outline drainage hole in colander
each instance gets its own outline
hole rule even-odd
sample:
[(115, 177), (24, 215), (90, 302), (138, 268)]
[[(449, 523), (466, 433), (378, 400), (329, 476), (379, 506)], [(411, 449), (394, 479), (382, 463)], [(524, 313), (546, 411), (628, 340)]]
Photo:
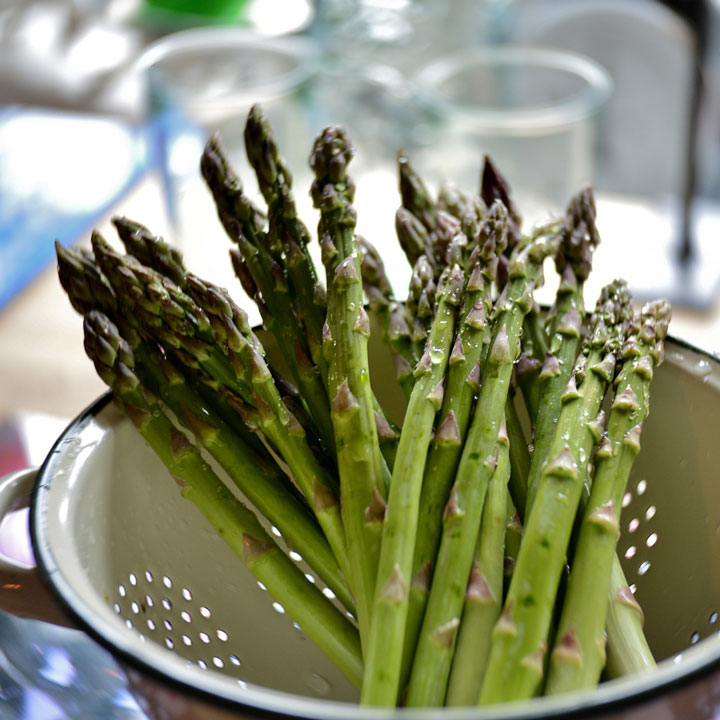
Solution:
[(168, 611), (172, 610), (172, 603), (169, 598), (165, 597), (162, 601), (162, 605), (164, 609)]
[(191, 622), (192, 618), (189, 612), (183, 610), (180, 615), (183, 620), (187, 623)]
[(635, 532), (639, 526), (640, 522), (638, 518), (633, 518), (628, 524), (628, 531), (631, 533)]
[(171, 589), (172, 587), (172, 579), (167, 576), (163, 576), (162, 581), (163, 584), (166, 588)]
[(638, 568), (638, 575), (645, 575), (651, 567), (651, 563), (648, 561), (644, 561)]
[(182, 595), (185, 600), (189, 602), (192, 600), (192, 595), (191, 591), (187, 588), (183, 588), (181, 592)]
[(188, 635), (184, 634), (182, 637), (183, 643), (188, 647), (192, 645), (192, 640)]
[(655, 516), (656, 512), (656, 508), (653, 504), (646, 509), (645, 516), (646, 520), (650, 520)]
[(625, 551), (624, 556), (626, 559), (630, 559), (634, 557), (638, 549), (634, 546), (629, 546)]
[(657, 533), (652, 533), (647, 537), (646, 542), (647, 547), (652, 547), (657, 543), (658, 537)]
[(202, 617), (207, 619), (210, 618), (211, 614), (210, 609), (204, 606), (200, 606), (200, 613)]
[(643, 479), (638, 482), (636, 487), (636, 491), (637, 495), (642, 495), (646, 492), (647, 488), (647, 484), (646, 480)]
[(281, 604), (277, 602), (272, 602), (272, 606), (275, 611), (280, 614), (284, 614), (285, 613), (285, 609), (284, 608)]
[(718, 618), (718, 613), (714, 611), (713, 611), (709, 617), (709, 622), (710, 624), (714, 624), (717, 622)]
[(696, 644), (700, 639), (700, 634), (696, 631), (695, 633), (694, 631), (690, 637), (690, 644)]
[(289, 550), (289, 557), (296, 562), (301, 562), (303, 559), (301, 555), (295, 551), (291, 550), (290, 552)]
[(632, 500), (632, 495), (630, 492), (626, 492), (623, 497), (622, 502), (622, 508), (627, 508), (630, 504)]

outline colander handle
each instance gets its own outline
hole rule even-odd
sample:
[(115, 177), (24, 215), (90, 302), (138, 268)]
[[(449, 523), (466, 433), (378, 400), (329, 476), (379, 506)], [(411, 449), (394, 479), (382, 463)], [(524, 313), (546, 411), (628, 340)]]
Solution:
[[(2, 552), (0, 547), (0, 609), (21, 617), (41, 620), (68, 627), (76, 627), (61, 610), (44, 585), (35, 566), (11, 558)], [(12, 473), (0, 478), (0, 524), (13, 512), (29, 506), (29, 497), (38, 470), (32, 468)]]

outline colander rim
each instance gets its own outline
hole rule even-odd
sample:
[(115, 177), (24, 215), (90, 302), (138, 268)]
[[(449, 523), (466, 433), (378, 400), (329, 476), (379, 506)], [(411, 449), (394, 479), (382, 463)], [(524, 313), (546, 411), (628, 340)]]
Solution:
[[(683, 662), (676, 664), (668, 660), (662, 661), (656, 671), (644, 675), (622, 678), (606, 682), (592, 692), (537, 698), (528, 703), (482, 708), (397, 709), (389, 710), (362, 707), (338, 701), (315, 699), (250, 684), (243, 688), (235, 684), (230, 678), (212, 670), (200, 672), (172, 659), (172, 655), (159, 645), (131, 641), (131, 637), (105, 621), (93, 611), (62, 574), (47, 539), (44, 502), (50, 490), (53, 470), (61, 454), (61, 446), (96, 418), (112, 401), (112, 393), (108, 392), (95, 400), (69, 423), (57, 439), (39, 470), (31, 495), (29, 527), (39, 575), (61, 608), (82, 630), (127, 666), (181, 692), (228, 709), (252, 713), (256, 717), (289, 718), (367, 720), (396, 717), (417, 720), (502, 720), (559, 717), (588, 718), (646, 702), (707, 677), (720, 668), (720, 637), (709, 637), (683, 652)], [(668, 335), (667, 344), (697, 354), (711, 362), (720, 373), (720, 356), (700, 348), (681, 338)], [(168, 659), (166, 664), (152, 659), (157, 654), (159, 660)]]

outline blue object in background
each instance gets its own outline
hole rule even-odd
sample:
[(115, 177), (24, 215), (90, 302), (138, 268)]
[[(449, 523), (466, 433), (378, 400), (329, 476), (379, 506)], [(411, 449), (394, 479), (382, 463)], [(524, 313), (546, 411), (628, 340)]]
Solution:
[(0, 309), (23, 287), (55, 259), (54, 241), (58, 239), (64, 245), (73, 243), (96, 222), (111, 210), (116, 203), (140, 178), (148, 167), (148, 152), (143, 129), (108, 117), (18, 107), (0, 108)]

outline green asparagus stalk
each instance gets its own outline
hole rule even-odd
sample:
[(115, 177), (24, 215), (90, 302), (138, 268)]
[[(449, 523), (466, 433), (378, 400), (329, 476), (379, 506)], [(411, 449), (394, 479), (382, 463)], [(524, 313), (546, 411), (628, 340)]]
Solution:
[(255, 296), (266, 328), (272, 332), (299, 388), (308, 411), (328, 448), (334, 448), (334, 442), (328, 394), (317, 366), (313, 362), (301, 321), (289, 292), (290, 286), (286, 270), (282, 263), (282, 248), (276, 236), (267, 236), (258, 222), (258, 211), (244, 193), (241, 183), (230, 167), (220, 145), (219, 137), (215, 136), (207, 144), (201, 159), (201, 170), (215, 201), (220, 219), (230, 239), (236, 243), (259, 294)]
[(442, 531), (442, 510), (447, 502), (451, 486), (455, 476), (470, 419), (473, 402), (478, 391), (482, 364), (490, 341), (489, 318), (492, 307), (491, 297), (498, 256), (505, 249), (507, 214), (503, 205), (496, 202), (477, 228), (468, 227), (471, 242), (476, 245), (475, 258), (468, 266), (463, 309), (447, 372), (447, 386), (437, 424), (437, 430), (427, 459), (419, 509), (419, 529), (414, 552), (403, 668), (403, 681), (408, 674), (429, 591), (429, 583)]
[(198, 283), (190, 284), (196, 299), (187, 295), (167, 279), (129, 257), (120, 256), (96, 233), (93, 237), (93, 247), (96, 259), (121, 303), (128, 307), (142, 325), (142, 333), (159, 342), (179, 360), (201, 368), (215, 380), (239, 395), (256, 410), (255, 415), (258, 428), (276, 448), (288, 466), (297, 485), (310, 504), (346, 578), (348, 569), (345, 540), (333, 479), (317, 460), (307, 443), (304, 430), (284, 405), (262, 356), (255, 347), (256, 339), (236, 325), (233, 311), (217, 316), (216, 312), (222, 304), (206, 307), (214, 317), (213, 322), (195, 300), (206, 301)]
[(107, 317), (97, 311), (92, 311), (85, 316), (85, 347), (100, 376), (113, 390), (135, 426), (168, 469), (180, 487), (182, 495), (194, 504), (256, 577), (299, 625), (305, 633), (354, 683), (359, 684), (362, 674), (362, 662), (357, 632), (345, 616), (311, 583), (305, 578), (301, 570), (280, 550), (249, 509), (236, 499), (201, 456), (198, 450), (185, 435), (175, 429), (159, 401), (144, 390), (134, 371), (134, 355)]
[(556, 267), (561, 278), (554, 310), (548, 350), (539, 376), (540, 394), (535, 425), (533, 461), (528, 478), (527, 505), (532, 506), (543, 466), (547, 458), (560, 412), (562, 392), (570, 377), (579, 348), (582, 323), (584, 318), (583, 287), (591, 269), (592, 253), (600, 240), (595, 225), (595, 207), (592, 190), (586, 189), (571, 199), (566, 215), (563, 243), (556, 257)]
[(491, 632), (500, 614), (503, 596), (506, 520), (508, 495), (507, 485), (510, 473), (509, 440), (503, 422), (498, 439), (497, 465), (489, 484), (483, 512), (474, 561), (465, 597), (464, 608), (445, 701), (446, 705), (457, 706), (471, 706), (477, 704), (490, 648)]
[(355, 152), (345, 131), (338, 127), (329, 127), (316, 139), (310, 163), (315, 174), (312, 190), (313, 203), (321, 211), (318, 231), (327, 278), (328, 305), (325, 341), (329, 367), (328, 388), (333, 405), (332, 418), (335, 432), (343, 523), (345, 528), (353, 588), (361, 637), (365, 649), (373, 599), (377, 568), (379, 535), (382, 513), (372, 510), (384, 504), (387, 488), (376, 423), (374, 397), (370, 383), (367, 344), (370, 331), (369, 319), (363, 305), (360, 254), (355, 230), (354, 185), (346, 170)]
[(661, 301), (646, 305), (623, 351), (625, 363), (620, 374), (604, 440), (595, 457), (595, 471), (589, 500), (586, 506), (573, 558), (567, 590), (558, 627), (556, 644), (551, 655), (546, 693), (555, 694), (592, 687), (597, 684), (606, 661), (604, 629), (612, 565), (618, 536), (622, 499), (633, 462), (639, 449), (640, 433), (649, 408), (649, 391), (654, 367), (661, 359), (662, 340), (666, 336), (670, 312), (668, 303)]
[(523, 539), (501, 617), (493, 632), (491, 651), (479, 703), (484, 704), (531, 698), (538, 690), (543, 677), (550, 623), (575, 515), (580, 501), (591, 449), (595, 441), (592, 423), (597, 415), (608, 386), (613, 380), (616, 358), (621, 348), (630, 313), (630, 295), (624, 282), (617, 281), (604, 288), (595, 311), (592, 326), (583, 347), (583, 353), (562, 396), (563, 402), (557, 426), (535, 499), (526, 520)]
[(495, 302), (495, 330), (483, 373), (479, 396), (443, 520), (443, 532), (434, 572), (433, 581), (414, 660), (406, 703), (411, 706), (436, 706), (444, 700), (467, 581), (470, 573), (487, 486), (495, 467), (494, 456), (497, 439), (507, 400), (513, 365), (518, 355), (523, 319), (532, 306), (532, 295), (535, 285), (542, 280), (541, 270), (545, 258), (555, 253), (561, 238), (555, 233), (545, 234), (539, 229), (537, 235), (523, 240), (515, 249), (509, 267), (510, 280), (504, 293)]
[(406, 305), (397, 301), (391, 284), (385, 272), (382, 259), (376, 248), (368, 241), (361, 237), (359, 241), (362, 257), (361, 265), (363, 285), (370, 312), (378, 318), (383, 332), (383, 340), (389, 347), (393, 357), (397, 378), (409, 398), (414, 382), (412, 370), (420, 358), (416, 346), (412, 341), (410, 328), (412, 321), (409, 311)]
[(394, 707), (398, 699), (408, 603), (408, 593), (418, 521), (420, 493), (428, 447), (435, 417), (443, 402), (443, 383), (451, 348), (457, 307), (461, 301), (464, 281), (462, 271), (456, 265), (442, 276), (436, 313), (424, 354), (415, 370), (416, 382), (410, 397), (406, 417), (413, 419), (403, 424), (382, 532), (382, 541), (375, 600), (373, 608), (361, 701), (365, 705)]
[(259, 105), (254, 105), (249, 112), (245, 128), (245, 141), (248, 158), (255, 171), (261, 192), (268, 206), (269, 227), (268, 232), (270, 245), (280, 245), (283, 250), (285, 267), (291, 291), (296, 297), (298, 308), (298, 316), (303, 325), (311, 356), (324, 380), (327, 376), (327, 363), (322, 350), (322, 331), (326, 314), (326, 291), (318, 279), (314, 264), (308, 250), (310, 235), (306, 227), (298, 217), (292, 191), (292, 177), (283, 158), (279, 154), (268, 120)]

